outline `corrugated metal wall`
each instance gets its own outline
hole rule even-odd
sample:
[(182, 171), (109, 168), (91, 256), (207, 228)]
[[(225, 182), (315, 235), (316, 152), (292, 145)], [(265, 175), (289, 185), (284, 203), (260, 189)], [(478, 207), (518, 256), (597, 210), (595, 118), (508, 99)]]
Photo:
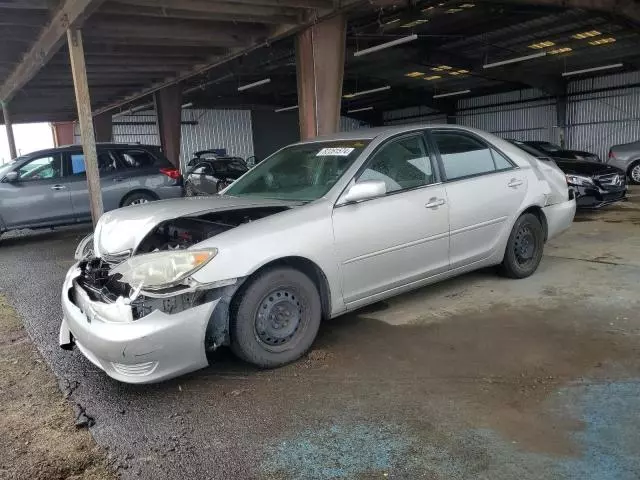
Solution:
[(446, 115), (426, 106), (418, 106), (388, 111), (383, 113), (384, 125), (426, 124), (443, 124), (447, 122), (447, 118)]
[[(501, 137), (522, 140), (536, 140), (557, 141), (556, 114), (556, 105), (554, 100), (544, 98), (544, 93), (534, 89), (516, 91), (459, 100), (457, 106), (456, 124), (473, 127), (493, 133)], [(508, 105), (490, 106), (504, 103)]]
[[(211, 148), (226, 148), (229, 154), (246, 158), (253, 155), (253, 146), (251, 116), (249, 110), (218, 110), (182, 109), (182, 121), (191, 123), (182, 125), (181, 134), (181, 162), (187, 162), (195, 151)], [(114, 118), (113, 133), (113, 141), (121, 143), (139, 143), (155, 145), (160, 145), (155, 111), (142, 111), (132, 115), (122, 116)], [(76, 124), (75, 142), (80, 143), (79, 128)]]
[(568, 86), (569, 96), (567, 118), (567, 148), (589, 151), (598, 154), (601, 158), (605, 158), (611, 146), (618, 144), (640, 140), (640, 86), (635, 86), (594, 93), (583, 93), (588, 91), (640, 84), (640, 72), (629, 72), (615, 75), (586, 79), (570, 82)]

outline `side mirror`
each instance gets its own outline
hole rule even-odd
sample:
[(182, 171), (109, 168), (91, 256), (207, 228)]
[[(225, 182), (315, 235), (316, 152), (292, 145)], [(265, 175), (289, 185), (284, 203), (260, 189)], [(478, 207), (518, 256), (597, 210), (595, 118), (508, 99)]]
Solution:
[(344, 196), (343, 199), (343, 203), (352, 203), (375, 198), (386, 195), (386, 185), (384, 181), (376, 180), (367, 180), (359, 182), (352, 185)]
[(14, 171), (10, 171), (12, 172), (9, 172), (5, 175), (4, 180), (5, 182), (12, 183), (17, 181), (19, 177), (18, 172)]

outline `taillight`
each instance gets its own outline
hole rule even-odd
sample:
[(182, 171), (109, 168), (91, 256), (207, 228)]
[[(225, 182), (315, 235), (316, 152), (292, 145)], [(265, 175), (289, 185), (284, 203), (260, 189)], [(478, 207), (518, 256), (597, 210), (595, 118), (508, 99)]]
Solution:
[(176, 180), (180, 179), (181, 175), (179, 170), (174, 168), (160, 168), (160, 173), (161, 173), (165, 175), (174, 180)]

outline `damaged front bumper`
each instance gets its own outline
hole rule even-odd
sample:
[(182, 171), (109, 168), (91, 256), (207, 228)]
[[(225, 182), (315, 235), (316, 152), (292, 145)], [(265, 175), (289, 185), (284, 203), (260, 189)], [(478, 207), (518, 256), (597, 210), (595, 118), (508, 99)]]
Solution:
[(166, 313), (157, 309), (135, 320), (130, 306), (121, 301), (108, 303), (91, 299), (89, 295), (76, 281), (82, 275), (78, 263), (68, 271), (62, 290), (63, 318), (60, 329), (60, 346), (66, 349), (76, 345), (86, 358), (113, 378), (126, 383), (152, 383), (178, 376), (208, 366), (206, 354), (208, 336), (227, 334), (228, 316), (228, 298), (225, 294), (225, 289), (219, 289), (218, 295), (208, 295), (203, 302), (176, 313)]

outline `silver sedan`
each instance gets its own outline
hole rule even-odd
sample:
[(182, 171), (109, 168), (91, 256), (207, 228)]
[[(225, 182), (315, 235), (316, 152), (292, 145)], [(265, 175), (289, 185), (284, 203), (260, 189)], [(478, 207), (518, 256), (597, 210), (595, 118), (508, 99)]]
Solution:
[(545, 242), (570, 226), (576, 211), (562, 172), (553, 164), (541, 162), (511, 144), (485, 132), (453, 125), (371, 129), (319, 138), (285, 147), (251, 170), (217, 196), (168, 200), (119, 209), (102, 215), (93, 235), (82, 241), (76, 252), (78, 263), (69, 270), (62, 289), (63, 318), (59, 341), (64, 348), (78, 347), (88, 359), (116, 380), (134, 383), (156, 382), (207, 366), (207, 352), (228, 344), (239, 357), (262, 368), (276, 367), (298, 359), (312, 346), (322, 320), (443, 279), (491, 265), (500, 265), (503, 275), (520, 279), (534, 273), (542, 257)]

